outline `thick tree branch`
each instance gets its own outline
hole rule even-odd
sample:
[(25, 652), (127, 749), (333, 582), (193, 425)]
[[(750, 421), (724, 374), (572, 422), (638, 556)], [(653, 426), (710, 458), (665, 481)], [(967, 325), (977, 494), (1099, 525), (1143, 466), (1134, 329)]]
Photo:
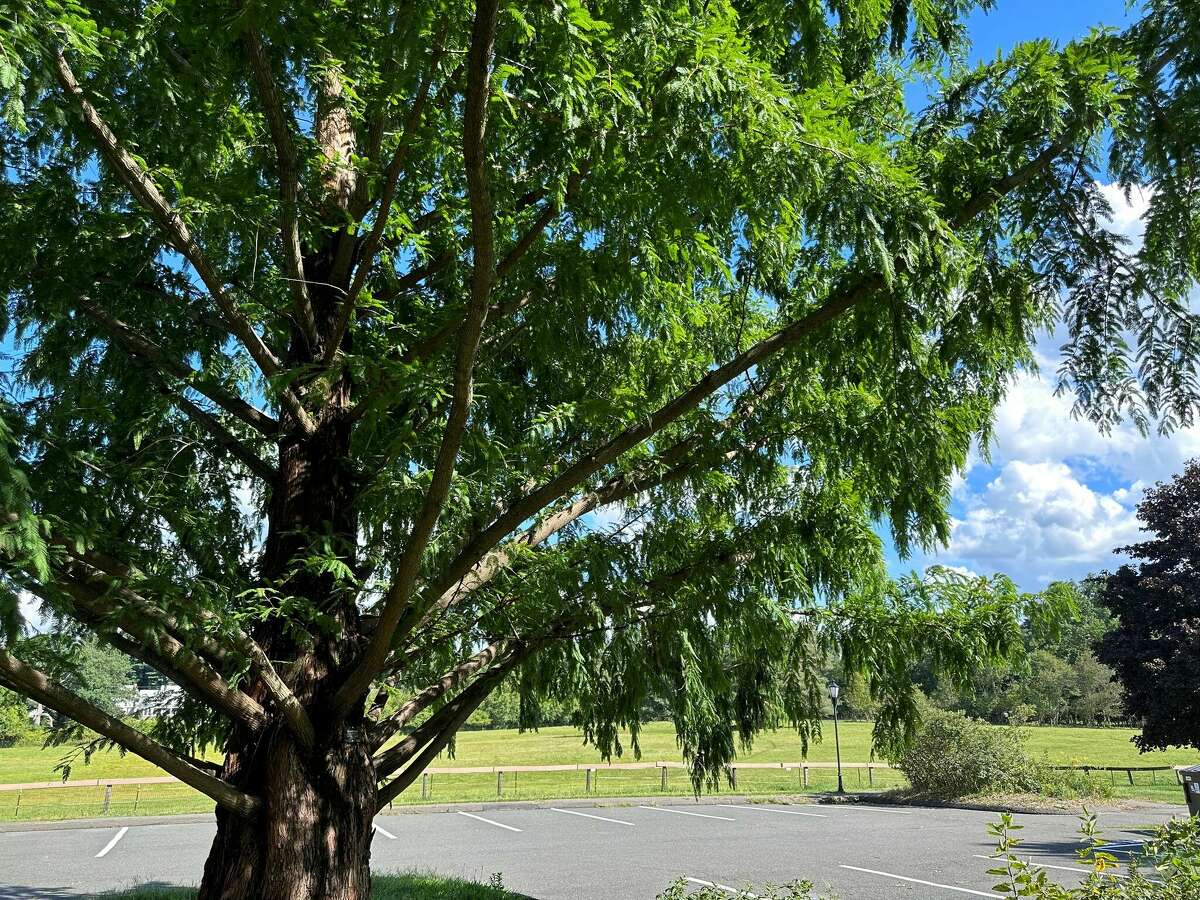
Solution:
[(494, 281), (494, 226), (485, 148), (491, 65), (498, 12), (498, 0), (478, 0), (468, 59), (468, 80), (464, 116), (463, 152), (472, 223), (473, 263), (470, 304), (460, 332), (450, 410), (427, 493), (386, 595), (378, 627), (370, 640), (362, 658), (334, 698), (335, 710), (346, 711), (364, 692), (387, 658), (393, 633), (414, 586), (422, 558), (448, 495), (472, 399), (474, 366)]
[(230, 431), (215, 417), (180, 394), (173, 392), (169, 392), (172, 401), (185, 415), (210, 434), (216, 442), (227, 450), (250, 470), (266, 483), (272, 483), (276, 474), (274, 468)]
[[(95, 586), (69, 572), (58, 572), (59, 587), (71, 600), (73, 604), (84, 609), (85, 618), (111, 620), (124, 631), (133, 637), (207, 698), (215, 708), (252, 731), (259, 731), (265, 726), (268, 717), (262, 706), (248, 695), (229, 686), (222, 677), (197, 654), (185, 646), (151, 618), (138, 615), (132, 606), (122, 605)], [(124, 599), (126, 594), (118, 590), (117, 597)]]
[(314, 352), (320, 340), (306, 283), (300, 237), (298, 212), (299, 174), (293, 133), (296, 125), (286, 113), (275, 82), (269, 57), (257, 29), (250, 29), (245, 36), (245, 43), (256, 86), (276, 151), (280, 200), (279, 227), (283, 250), (283, 265), (292, 299), (298, 327)]
[[(775, 354), (801, 342), (885, 287), (885, 281), (881, 273), (851, 274), (818, 308), (760, 341), (722, 365), (712, 368), (688, 389), (568, 467), (547, 482), (514, 499), (503, 512), (473, 538), (431, 586), (430, 596), (440, 596), (465, 577), (484, 557), (517, 527), (631, 449), (694, 409), (727, 384)], [(1055, 143), (1039, 153), (1025, 165), (967, 201), (962, 210), (948, 219), (954, 228), (964, 227), (971, 219), (1003, 197), (1041, 175), (1066, 148), (1063, 143)]]
[[(502, 661), (492, 666), (469, 686), (441, 708), (408, 736), (376, 757), (376, 773), (379, 778), (385, 778), (408, 762), (412, 761), (401, 775), (380, 789), (380, 805), (387, 803), (404, 790), (441, 751), (461, 726), (516, 664), (526, 657), (531, 650), (526, 648), (519, 652), (514, 652)], [(413, 761), (413, 756), (423, 745), (426, 750)]]
[(464, 680), (493, 663), (505, 648), (507, 641), (499, 640), (488, 645), (450, 670), (398, 708), (395, 712), (380, 722), (374, 729), (381, 743), (407, 724), (422, 711), (450, 691), (456, 689)]
[(98, 322), (111, 337), (130, 355), (183, 382), (189, 387), (211, 400), (224, 410), (257, 430), (265, 436), (274, 437), (278, 432), (278, 423), (260, 410), (211, 381), (202, 373), (172, 358), (166, 351), (122, 321), (110, 315), (87, 297), (81, 297), (77, 303), (79, 309)]
[(43, 673), (27, 665), (4, 649), (0, 649), (0, 677), (18, 692), (70, 718), (163, 769), (214, 800), (224, 808), (244, 818), (253, 818), (261, 810), (261, 800), (239, 791), (231, 785), (190, 763), (152, 739), (102, 711), (54, 682)]
[[(509, 564), (520, 550), (536, 547), (592, 511), (683, 478), (701, 468), (701, 461), (687, 456), (700, 445), (697, 436), (678, 442), (658, 457), (654, 466), (647, 466), (643, 472), (616, 475), (584, 494), (568, 505), (532, 525), (516, 537), (491, 551), (463, 578), (442, 592), (431, 606), (426, 609), (415, 627), (407, 628), (401, 623), (393, 642), (401, 642), (407, 634), (423, 631), (435, 616), (457, 605), (472, 592), (492, 581)], [(742, 452), (734, 449), (722, 455), (719, 462), (728, 464)]]
[(360, 253), (358, 265), (348, 291), (341, 304), (333, 331), (325, 350), (324, 362), (326, 366), (331, 365), (340, 349), (343, 338), (348, 328), (358, 297), (373, 266), (390, 213), (401, 173), (412, 142), (412, 136), (421, 121), (431, 85), (439, 68), (444, 49), (445, 28), (437, 40), (428, 70), (421, 82), (404, 128), (384, 176), (384, 181), (375, 222)]
[[(279, 706), (293, 731), (306, 749), (313, 746), (315, 732), (309, 717), (298, 699), (280, 676), (261, 646), (243, 630), (235, 627), (230, 632), (228, 638), (230, 648), (243, 654), (249, 660), (252, 674), (261, 680), (272, 698)], [(228, 659), (228, 649), (209, 635), (184, 632), (176, 618), (128, 587), (116, 588), (118, 594), (138, 616), (158, 624), (171, 636), (181, 641), (192, 640), (208, 659), (224, 662)], [(70, 541), (59, 536), (52, 536), (52, 542), (61, 547), (79, 563), (111, 578), (126, 582), (135, 578), (136, 574), (126, 565), (95, 551), (78, 551)], [(212, 613), (201, 610), (197, 613), (201, 619), (212, 620)]]
[(265, 374), (269, 376), (279, 372), (280, 361), (265, 344), (226, 292), (223, 281), (212, 266), (183, 220), (138, 161), (128, 152), (84, 94), (61, 50), (55, 50), (53, 63), (57, 78), (64, 91), (80, 110), (89, 129), (97, 139), (102, 155), (176, 248), (194, 268), (221, 309), (228, 324)]

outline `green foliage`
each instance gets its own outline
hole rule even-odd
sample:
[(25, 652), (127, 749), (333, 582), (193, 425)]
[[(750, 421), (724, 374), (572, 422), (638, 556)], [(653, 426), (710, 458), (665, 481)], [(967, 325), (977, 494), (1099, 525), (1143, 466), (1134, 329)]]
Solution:
[(29, 717), (29, 706), (24, 697), (0, 687), (0, 749), (33, 742), (41, 734), (41, 730), (32, 724)]
[(1117, 620), (1096, 648), (1100, 659), (1115, 670), (1124, 689), (1126, 710), (1142, 721), (1142, 734), (1135, 740), (1141, 750), (1162, 749), (1174, 745), (1200, 748), (1200, 695), (1195, 688), (1200, 681), (1200, 568), (1200, 544), (1195, 525), (1200, 507), (1200, 460), (1191, 460), (1177, 476), (1148, 490), (1138, 508), (1138, 517), (1151, 538), (1123, 550), (1138, 563), (1124, 566), (1105, 580), (1099, 599)]
[[(372, 878), (371, 900), (518, 900), (519, 896), (504, 890), (502, 885), (484, 884), (429, 874), (408, 873), (396, 875), (379, 875)], [(197, 892), (190, 888), (159, 888), (147, 887), (96, 895), (103, 900), (194, 900)]]
[(1055, 797), (1108, 796), (1109, 786), (1076, 773), (1055, 771), (1046, 763), (1032, 758), (1027, 751), (1027, 734), (1016, 728), (992, 726), (954, 711), (930, 711), (912, 745), (897, 762), (916, 794), (929, 799), (950, 800), (975, 795), (1032, 793)]
[(722, 886), (704, 885), (696, 889), (695, 883), (682, 878), (670, 885), (667, 889), (657, 896), (656, 900), (725, 900), (750, 900), (750, 898), (764, 898), (764, 900), (816, 900), (811, 881), (795, 881), (785, 885), (768, 885), (732, 890)]
[(997, 729), (957, 712), (934, 712), (927, 717), (913, 745), (897, 762), (918, 795), (939, 799), (954, 799), (977, 794), (1035, 793), (1040, 786), (1037, 770), (1025, 751), (1023, 735), (1015, 729)]
[[(312, 720), (359, 725), (365, 713), (450, 682), (418, 722), (426, 724), (492, 671), (441, 681), (483, 646), (498, 645), (524, 727), (566, 708), (605, 757), (633, 750), (650, 699), (666, 704), (695, 784), (709, 783), (766, 728), (787, 723), (807, 742), (819, 733), (825, 662), (834, 657), (876, 713), (875, 746), (894, 756), (913, 740), (919, 699), (910, 674), (916, 660), (957, 690), (985, 665), (1021, 657), (1024, 625), (1049, 635), (1073, 602), (1060, 588), (1026, 597), (1005, 577), (887, 576), (879, 528), (906, 554), (950, 538), (949, 485), (990, 433), (992, 414), (1041, 329), (1061, 320), (1072, 336), (1062, 377), (1094, 418), (1189, 423), (1197, 402), (1195, 317), (1185, 302), (1200, 266), (1190, 237), (1173, 253), (1164, 236), (1195, 233), (1196, 4), (1148, 1), (1134, 30), (1027, 43), (968, 68), (962, 21), (980, 2), (709, 0), (697, 3), (555, 2), (498, 8), (493, 36), (486, 4), (439, 0), (403, 7), (309, 2), (230, 9), (200, 0), (136, 6), (7, 0), (0, 43), (0, 281), (5, 335), (18, 349), (0, 431), (0, 609), (6, 642), (16, 638), (19, 591), (40, 596), (67, 649), (85, 647), (84, 632), (144, 656), (190, 692), (154, 735), (180, 752), (246, 740), (227, 695), (258, 679), (242, 637), (251, 636), (290, 678), (311, 673)], [(1146, 250), (1133, 252), (1107, 230), (1099, 182), (1107, 165), (1154, 189)], [(938, 85), (928, 106), (908, 107), (916, 78)], [(90, 670), (110, 687), (115, 665)]]
[(992, 888), (1006, 898), (1026, 897), (1035, 900), (1187, 900), (1200, 894), (1200, 818), (1176, 819), (1156, 827), (1140, 853), (1132, 857), (1127, 868), (1116, 856), (1102, 849), (1103, 841), (1096, 817), (1086, 812), (1082, 819), (1080, 831), (1087, 844), (1078, 854), (1087, 873), (1081, 884), (1073, 887), (1062, 886), (1052, 881), (1046, 870), (1019, 856), (1021, 840), (1017, 834), (1023, 827), (1015, 823), (1011, 814), (1003, 813), (998, 822), (988, 825), (989, 834), (996, 838), (996, 866), (988, 871), (1001, 880)]

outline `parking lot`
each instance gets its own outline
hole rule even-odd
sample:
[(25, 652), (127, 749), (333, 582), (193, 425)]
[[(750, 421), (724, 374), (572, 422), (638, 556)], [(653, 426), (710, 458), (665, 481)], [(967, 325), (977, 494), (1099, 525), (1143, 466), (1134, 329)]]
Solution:
[[(992, 896), (987, 825), (997, 814), (984, 811), (860, 805), (794, 805), (678, 802), (673, 804), (631, 801), (620, 805), (570, 804), (477, 807), (379, 816), (371, 860), (376, 871), (426, 870), (484, 881), (499, 871), (507, 887), (542, 900), (612, 900), (616, 898), (652, 898), (675, 878), (732, 888), (804, 878), (846, 900)], [(197, 880), (215, 828), (211, 820), (175, 820), (101, 823), (0, 832), (0, 898), (60, 898), (89, 896), (94, 891), (148, 884), (193, 884)], [(1077, 818), (1070, 815), (1018, 815), (1026, 854), (1066, 883), (1079, 879)], [(1158, 806), (1103, 815), (1105, 835), (1123, 856), (1143, 836), (1147, 826), (1184, 813), (1184, 809)]]

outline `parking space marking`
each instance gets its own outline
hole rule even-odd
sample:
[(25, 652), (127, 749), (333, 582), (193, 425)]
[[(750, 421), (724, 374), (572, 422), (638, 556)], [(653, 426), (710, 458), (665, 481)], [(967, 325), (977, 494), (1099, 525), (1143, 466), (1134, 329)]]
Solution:
[(505, 824), (477, 815), (459, 810), (458, 814), (470, 818), (507, 830), (515, 832), (522, 832), (522, 829)]
[[(707, 887), (712, 887), (735, 894), (740, 894), (739, 890), (727, 885), (685, 876), (684, 880), (691, 883)], [(759, 895), (747, 891), (741, 895), (749, 898), (758, 898)]]
[(840, 865), (841, 868), (912, 883), (989, 898), (995, 898), (995, 900), (1003, 900), (1002, 896), (994, 893), (938, 883), (923, 880), (895, 874), (848, 865)]
[(95, 858), (102, 858), (108, 854), (125, 835), (129, 829), (128, 825), (120, 828), (116, 835), (97, 853), (95, 854)]
[(810, 817), (828, 818), (828, 815), (788, 809), (782, 809), (774, 806), (766, 805), (756, 805), (746, 804), (742, 805), (726, 804), (711, 804), (723, 808), (740, 809), (744, 809)]
[(638, 808), (654, 811), (714, 819), (735, 822), (738, 820), (732, 818), (681, 810), (665, 807), (639, 806)]
[(384, 837), (393, 840), (397, 840), (396, 836), (380, 826), (376, 823), (373, 823), (373, 829)]
[(559, 808), (549, 808), (555, 812), (574, 815), (611, 823), (619, 824), (632, 827), (635, 827), (634, 823), (607, 817), (591, 814), (575, 810)]

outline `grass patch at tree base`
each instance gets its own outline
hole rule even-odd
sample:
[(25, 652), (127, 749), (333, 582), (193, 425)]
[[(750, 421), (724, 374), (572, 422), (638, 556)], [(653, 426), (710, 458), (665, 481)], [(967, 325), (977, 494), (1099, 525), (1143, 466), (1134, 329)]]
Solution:
[[(372, 900), (529, 900), (524, 895), (513, 893), (497, 886), (428, 873), (408, 872), (388, 875), (375, 875), (372, 879)], [(196, 900), (197, 888), (148, 886), (104, 893), (96, 896), (102, 900)]]

